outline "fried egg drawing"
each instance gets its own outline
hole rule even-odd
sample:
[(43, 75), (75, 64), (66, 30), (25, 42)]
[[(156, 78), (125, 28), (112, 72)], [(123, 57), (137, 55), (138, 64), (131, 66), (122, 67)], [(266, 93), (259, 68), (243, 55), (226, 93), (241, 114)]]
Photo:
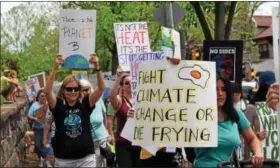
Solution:
[(182, 67), (179, 71), (178, 77), (183, 80), (189, 80), (194, 84), (201, 87), (201, 88), (205, 88), (207, 84), (207, 81), (210, 77), (210, 72), (206, 70), (205, 70), (199, 65), (195, 65), (192, 67)]

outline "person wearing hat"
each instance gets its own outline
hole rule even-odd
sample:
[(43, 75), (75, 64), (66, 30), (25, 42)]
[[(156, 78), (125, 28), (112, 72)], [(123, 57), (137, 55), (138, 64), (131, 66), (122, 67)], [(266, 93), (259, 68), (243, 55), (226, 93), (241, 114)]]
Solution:
[(1, 77), (1, 81), (0, 94), (7, 100), (9, 100), (9, 96), (12, 90), (13, 92), (13, 90), (15, 89), (13, 88), (18, 86), (18, 83), (17, 82), (10, 79), (9, 78), (10, 74), (10, 70), (4, 70), (3, 75)]
[(275, 83), (271, 85), (269, 89), (266, 98), (267, 96), (267, 100), (266, 100), (269, 107), (275, 110), (276, 110), (277, 106), (279, 103), (279, 83)]

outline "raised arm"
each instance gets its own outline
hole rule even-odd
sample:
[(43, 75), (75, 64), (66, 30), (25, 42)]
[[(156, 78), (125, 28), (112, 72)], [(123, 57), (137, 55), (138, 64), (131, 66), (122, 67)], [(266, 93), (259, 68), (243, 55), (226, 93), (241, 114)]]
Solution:
[(45, 92), (47, 96), (47, 98), (49, 105), (50, 108), (53, 109), (55, 108), (56, 102), (57, 101), (55, 95), (53, 91), (53, 85), (57, 71), (58, 71), (59, 65), (63, 64), (64, 62), (63, 57), (62, 59), (62, 55), (58, 54), (56, 57), (54, 66), (53, 67), (49, 77), (48, 78), (47, 82), (46, 83)]
[(105, 88), (104, 76), (101, 70), (100, 71), (99, 61), (98, 57), (94, 54), (91, 54), (91, 59), (90, 57), (89, 63), (93, 65), (96, 69), (97, 73), (97, 87), (91, 94), (90, 92), (89, 99), (90, 107), (93, 107), (98, 100), (99, 100), (102, 95)]
[(113, 83), (108, 97), (109, 99), (111, 104), (115, 110), (116, 113), (119, 109), (121, 105), (121, 98), (118, 93), (119, 85), (121, 80), (122, 70), (122, 69), (119, 65), (117, 69), (115, 81)]

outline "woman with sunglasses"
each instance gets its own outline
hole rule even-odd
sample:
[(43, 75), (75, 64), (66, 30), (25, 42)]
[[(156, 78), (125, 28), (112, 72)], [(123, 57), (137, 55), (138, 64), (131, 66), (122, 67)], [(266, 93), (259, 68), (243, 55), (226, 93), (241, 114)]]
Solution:
[[(120, 65), (117, 69), (117, 71), (115, 81), (112, 86), (111, 90), (109, 94), (109, 99), (115, 111), (115, 115), (117, 122), (117, 128), (115, 140), (116, 154), (116, 158), (117, 166), (120, 167), (137, 167), (141, 166), (140, 163), (140, 148), (138, 147), (132, 146), (131, 142), (127, 140), (120, 136), (126, 122), (127, 118), (132, 110), (133, 106), (132, 108), (131, 101), (132, 101), (131, 90), (131, 84), (130, 86), (131, 79), (129, 74), (124, 74)], [(120, 94), (118, 94), (118, 91), (120, 87)]]
[(52, 142), (55, 158), (55, 165), (58, 167), (94, 167), (94, 153), (90, 125), (90, 117), (91, 113), (95, 107), (95, 104), (102, 95), (105, 86), (102, 73), (100, 70), (98, 57), (92, 53), (89, 63), (95, 67), (97, 72), (97, 88), (87, 96), (83, 97), (82, 88), (79, 81), (75, 76), (71, 75), (64, 79), (56, 97), (52, 89), (56, 74), (59, 66), (65, 62), (60, 54), (56, 56), (55, 64), (49, 77), (47, 83), (45, 90), (46, 92), (50, 110), (52, 112), (56, 128), (55, 136)]
[[(28, 116), (27, 116), (29, 120), (33, 121), (33, 129), (35, 136), (35, 150), (37, 154), (40, 159), (39, 167), (43, 167), (44, 163), (44, 161), (47, 166), (48, 167), (52, 167), (50, 163), (47, 158), (47, 152), (43, 144), (43, 131), (45, 126), (45, 122), (44, 117), (46, 115), (48, 107), (46, 96), (46, 95), (43, 90), (39, 90), (37, 94), (36, 100), (31, 106), (28, 113)], [(50, 140), (50, 135), (49, 138)]]

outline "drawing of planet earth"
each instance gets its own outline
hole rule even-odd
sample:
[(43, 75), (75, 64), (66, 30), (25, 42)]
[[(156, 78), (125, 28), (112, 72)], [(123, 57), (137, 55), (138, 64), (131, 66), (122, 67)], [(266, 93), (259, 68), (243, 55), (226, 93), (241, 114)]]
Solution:
[(64, 64), (61, 66), (64, 68), (76, 68), (87, 69), (89, 68), (89, 64), (85, 57), (81, 55), (75, 54), (76, 55), (71, 55), (66, 58)]

